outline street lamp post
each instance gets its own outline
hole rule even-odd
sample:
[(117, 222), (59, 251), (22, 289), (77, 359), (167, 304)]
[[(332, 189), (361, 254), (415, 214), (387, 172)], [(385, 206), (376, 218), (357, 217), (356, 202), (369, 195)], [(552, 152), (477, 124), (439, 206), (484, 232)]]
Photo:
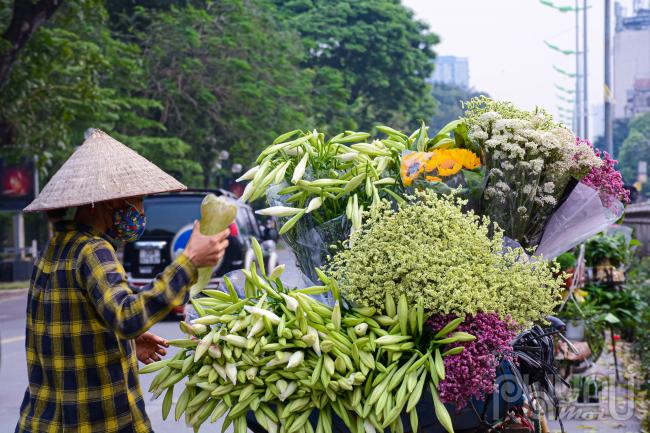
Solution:
[(589, 107), (588, 100), (589, 102), (588, 87), (588, 49), (587, 14), (587, 0), (583, 0), (583, 81), (584, 85), (583, 106), (584, 111), (583, 112), (584, 117), (583, 124), (583, 136), (585, 139), (589, 139)]
[(611, 25), (610, 21), (611, 7), (611, 0), (605, 0), (605, 26), (604, 57), (604, 63), (605, 99), (604, 103), (605, 139), (607, 149), (609, 154), (614, 158), (613, 145), (612, 112), (612, 108), (610, 92), (611, 86)]
[[(568, 73), (554, 66), (557, 71), (565, 75), (575, 79), (575, 90), (570, 93), (575, 93), (575, 104), (573, 114), (573, 121), (576, 134), (580, 136), (586, 136), (588, 125), (588, 113), (587, 80), (587, 54), (586, 56), (587, 45), (586, 41), (587, 37), (587, 16), (586, 11), (588, 7), (587, 0), (583, 0), (584, 22), (584, 29), (583, 38), (585, 39), (584, 46), (584, 50), (580, 52), (580, 11), (579, 0), (575, 0), (575, 6), (559, 6), (555, 4), (550, 0), (539, 0), (544, 5), (557, 10), (563, 13), (570, 12), (575, 12), (575, 50), (563, 50), (545, 41), (546, 45), (553, 49), (566, 55), (575, 55), (575, 73)], [(580, 54), (584, 55), (583, 71), (580, 70)], [(583, 88), (581, 88), (581, 75), (584, 75)], [(566, 91), (563, 87), (561, 90)]]
[(582, 136), (581, 114), (582, 114), (582, 102), (580, 85), (579, 70), (580, 72), (579, 51), (580, 46), (579, 43), (579, 5), (578, 0), (575, 0), (575, 16), (576, 38), (576, 78), (575, 86), (576, 88), (576, 103), (575, 107), (576, 125), (576, 133), (578, 136)]

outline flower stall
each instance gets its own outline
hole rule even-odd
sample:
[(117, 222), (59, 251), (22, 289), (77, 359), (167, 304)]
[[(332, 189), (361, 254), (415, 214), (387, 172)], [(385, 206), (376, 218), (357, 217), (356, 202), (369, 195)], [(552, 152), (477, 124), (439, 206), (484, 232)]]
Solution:
[(269, 205), (258, 213), (278, 218), (281, 234), (294, 253), (307, 282), (301, 287), (288, 287), (282, 280), (283, 267), (265, 269), (259, 244), (254, 245), (258, 256), (239, 287), (226, 277), (223, 290), (206, 290), (192, 301), (199, 317), (180, 325), (188, 338), (169, 342), (182, 349), (174, 357), (144, 367), (141, 372), (158, 372), (150, 388), (156, 397), (164, 394), (163, 417), (171, 415), (174, 385), (184, 388), (173, 413), (195, 427), (221, 419), (241, 433), (253, 422), (267, 432), (299, 433), (403, 431), (452, 431), (463, 426), (462, 412), (472, 417), (479, 407), (495, 409), (488, 421), (495, 425), (523, 421), (535, 408), (527, 389), (518, 400), (499, 401), (498, 382), (504, 368), (517, 377), (520, 364), (535, 365), (513, 341), (523, 332), (535, 342), (548, 342), (549, 337), (540, 326), (561, 302), (566, 276), (552, 259), (602, 230), (621, 216), (626, 195), (610, 180), (617, 175), (608, 156), (600, 153), (542, 110), (524, 111), (506, 103), (479, 97), (465, 103), (465, 115), (434, 134), (423, 124), (411, 134), (380, 125), (373, 133), (346, 131), (329, 138), (320, 131), (292, 131), (280, 136), (260, 154), (256, 164), (239, 179), (248, 182), (241, 200), (265, 199)]

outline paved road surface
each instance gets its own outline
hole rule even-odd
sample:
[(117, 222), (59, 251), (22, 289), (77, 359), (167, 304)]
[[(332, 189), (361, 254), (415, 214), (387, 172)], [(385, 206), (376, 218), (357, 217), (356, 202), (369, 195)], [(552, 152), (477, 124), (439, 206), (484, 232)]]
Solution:
[[(0, 367), (0, 433), (12, 432), (18, 419), (19, 409), (27, 384), (27, 373), (24, 349), (24, 337), (26, 298), (25, 292), (0, 299), (0, 348), (1, 352)], [(192, 432), (192, 429), (186, 427), (183, 421), (176, 423), (170, 418), (163, 422), (161, 415), (162, 395), (157, 401), (150, 401), (151, 395), (147, 390), (154, 375), (142, 375), (141, 380), (141, 386), (144, 393), (147, 411), (156, 433)], [(286, 250), (279, 250), (280, 262), (286, 265), (286, 282), (296, 284), (299, 278), (291, 253)], [(177, 322), (162, 322), (153, 326), (152, 332), (169, 339), (182, 337)], [(221, 431), (221, 423), (219, 422), (209, 431)], [(175, 399), (183, 388), (176, 386)], [(171, 354), (175, 352), (172, 347)], [(203, 431), (209, 430), (203, 427)], [(234, 431), (230, 427), (229, 432)]]

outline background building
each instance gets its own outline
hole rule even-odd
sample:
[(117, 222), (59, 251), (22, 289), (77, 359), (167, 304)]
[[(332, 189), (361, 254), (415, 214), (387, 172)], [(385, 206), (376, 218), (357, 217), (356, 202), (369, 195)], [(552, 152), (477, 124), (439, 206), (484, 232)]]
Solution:
[(432, 83), (437, 83), (452, 84), (460, 87), (467, 88), (469, 87), (469, 74), (468, 59), (463, 57), (449, 56), (440, 56), (436, 58), (434, 72), (431, 78)]
[(614, 79), (613, 83), (614, 103), (614, 118), (632, 118), (639, 114), (650, 111), (650, 2), (646, 0), (635, 0), (633, 14), (629, 16), (624, 16), (623, 9), (620, 3), (616, 3), (616, 26), (614, 40)]

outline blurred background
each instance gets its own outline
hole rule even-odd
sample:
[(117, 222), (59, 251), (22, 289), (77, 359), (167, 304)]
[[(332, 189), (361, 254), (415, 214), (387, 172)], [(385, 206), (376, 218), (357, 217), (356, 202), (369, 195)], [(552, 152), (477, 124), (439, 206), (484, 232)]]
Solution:
[[(21, 338), (24, 321), (24, 291), (36, 256), (47, 240), (50, 229), (43, 215), (24, 215), (21, 211), (82, 141), (88, 128), (102, 128), (192, 188), (218, 190), (235, 198), (243, 188), (233, 180), (252, 166), (254, 157), (280, 133), (298, 128), (336, 134), (344, 130), (370, 131), (377, 123), (412, 131), (423, 119), (434, 131), (463, 114), (460, 101), (479, 95), (510, 101), (529, 110), (539, 105), (617, 160), (626, 184), (636, 188), (637, 220), (650, 223), (650, 208), (643, 204), (650, 194), (647, 184), (647, 164), (650, 159), (650, 0), (219, 0), (31, 0), (0, 1), (0, 297), (0, 314), (1, 350), (19, 370), (2, 369), (12, 391), (0, 396), (0, 425), (13, 424), (25, 382)], [(253, 235), (266, 222), (259, 222), (240, 237)], [(279, 262), (292, 260), (279, 250)], [(17, 288), (21, 298), (11, 297)]]
[(508, 100), (524, 108), (543, 107), (578, 133), (618, 159), (626, 184), (635, 185), (644, 200), (650, 147), (650, 54), (650, 0), (497, 0), (493, 1), (359, 0), (256, 0), (190, 1), (79, 0), (22, 2), (17, 0), (0, 3), (0, 26), (3, 48), (0, 55), (0, 254), (28, 254), (47, 240), (47, 226), (40, 215), (24, 216), (19, 212), (79, 144), (88, 127), (103, 128), (191, 187), (227, 189), (238, 195), (242, 188), (232, 180), (250, 167), (254, 155), (280, 133), (297, 128), (337, 132), (341, 130), (369, 130), (378, 123), (412, 131), (420, 118), (434, 130), (462, 114), (460, 100), (479, 95)]

